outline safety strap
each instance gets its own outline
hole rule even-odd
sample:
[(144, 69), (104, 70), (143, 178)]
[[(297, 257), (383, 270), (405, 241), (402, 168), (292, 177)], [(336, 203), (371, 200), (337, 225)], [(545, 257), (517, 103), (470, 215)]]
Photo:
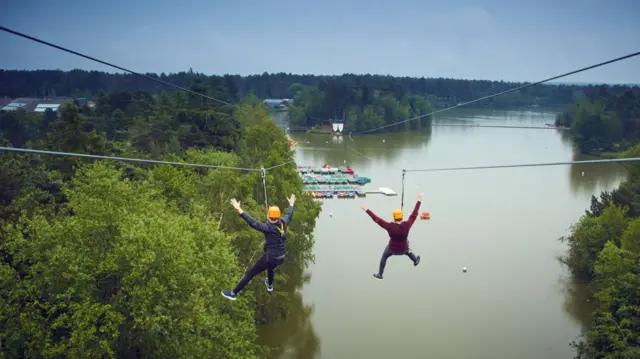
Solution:
[(401, 203), (401, 210), (403, 210), (404, 200), (404, 185), (405, 181), (406, 169), (403, 169), (402, 172), (402, 186)]

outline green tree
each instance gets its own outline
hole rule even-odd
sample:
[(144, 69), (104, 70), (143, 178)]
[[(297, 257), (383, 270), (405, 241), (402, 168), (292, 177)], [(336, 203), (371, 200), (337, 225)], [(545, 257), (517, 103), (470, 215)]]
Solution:
[(1, 316), (3, 352), (12, 356), (122, 357), (182, 358), (186, 357), (249, 358), (258, 357), (259, 349), (253, 342), (255, 330), (249, 308), (242, 300), (230, 307), (220, 297), (216, 288), (229, 285), (239, 270), (230, 246), (232, 238), (217, 231), (217, 219), (201, 208), (194, 207), (188, 215), (180, 213), (172, 203), (161, 196), (161, 189), (151, 183), (122, 180), (123, 172), (107, 164), (96, 163), (80, 170), (65, 189), (73, 216), (59, 215), (49, 219), (38, 214), (3, 229), (7, 233), (5, 244), (14, 259), (13, 267), (4, 264), (0, 268), (3, 280), (2, 306), (8, 308)]
[(621, 246), (623, 249), (635, 254), (640, 255), (640, 217), (631, 221), (622, 236), (621, 241)]
[(584, 102), (576, 105), (576, 109), (574, 114), (574, 118), (571, 129), (577, 141), (577, 145), (581, 151), (586, 153), (594, 151), (611, 150), (615, 142), (621, 138), (621, 125), (620, 121), (614, 113), (606, 111), (603, 105), (599, 103), (594, 103)]
[(600, 253), (595, 268), (596, 278), (600, 288), (594, 295), (598, 302), (598, 307), (594, 313), (594, 318), (592, 326), (586, 334), (583, 342), (573, 344), (577, 347), (577, 359), (614, 358), (637, 358), (640, 354), (640, 268), (638, 255), (620, 248), (612, 242), (608, 242)]
[(594, 276), (594, 266), (599, 252), (603, 249), (605, 244), (610, 241), (619, 244), (621, 237), (627, 226), (627, 219), (625, 216), (627, 209), (612, 204), (603, 211), (599, 217), (591, 217), (587, 215), (582, 216), (578, 222), (572, 226), (570, 235), (560, 239), (566, 241), (569, 247), (568, 254), (562, 257), (561, 260), (572, 272), (575, 277), (589, 279)]

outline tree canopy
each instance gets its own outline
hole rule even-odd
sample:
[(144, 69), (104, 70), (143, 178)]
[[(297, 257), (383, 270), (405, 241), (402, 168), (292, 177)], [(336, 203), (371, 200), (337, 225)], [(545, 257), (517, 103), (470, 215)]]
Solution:
[[(640, 194), (640, 167), (633, 165), (630, 169), (630, 176), (620, 187), (612, 192), (603, 192), (599, 198), (593, 197), (591, 207), (572, 227), (570, 235), (561, 239), (567, 242), (569, 248), (567, 254), (561, 258), (575, 277), (587, 280), (591, 293), (597, 304), (592, 320), (582, 340), (573, 344), (577, 350), (577, 359), (624, 358), (637, 358), (640, 354), (640, 211), (638, 198)], [(627, 156), (640, 152), (639, 145), (620, 155)]]
[[(256, 341), (257, 327), (285, 316), (300, 299), (295, 293), (307, 279), (305, 269), (312, 257), (313, 229), (321, 207), (302, 191), (302, 183), (294, 163), (267, 171), (267, 199), (270, 205), (287, 206), (286, 197), (293, 192), (298, 197), (296, 214), (288, 231), (287, 260), (278, 276), (278, 291), (271, 295), (253, 282), (233, 305), (219, 295), (220, 289), (231, 286), (262, 250), (263, 236), (246, 226), (229, 205), (229, 198), (238, 198), (247, 212), (260, 220), (265, 214), (261, 172), (216, 168), (200, 168), (5, 152), (0, 153), (0, 309), (0, 351), (6, 357), (143, 358), (254, 358), (277, 354), (280, 348), (262, 346)], [(69, 152), (250, 168), (271, 167), (294, 159), (284, 132), (276, 126), (263, 107), (240, 103), (238, 108), (208, 103), (182, 92), (150, 94), (145, 92), (98, 91), (95, 107), (67, 103), (58, 114), (50, 111), (40, 114), (20, 110), (0, 113), (0, 144)], [(196, 82), (191, 87), (210, 95), (229, 96), (229, 89)]]
[(636, 87), (630, 88), (624, 88), (604, 86), (600, 86), (596, 88), (585, 89), (580, 95), (577, 102), (568, 110), (559, 114), (556, 120), (556, 125), (570, 128), (572, 136), (579, 150), (584, 153), (627, 150), (640, 140), (640, 88)]

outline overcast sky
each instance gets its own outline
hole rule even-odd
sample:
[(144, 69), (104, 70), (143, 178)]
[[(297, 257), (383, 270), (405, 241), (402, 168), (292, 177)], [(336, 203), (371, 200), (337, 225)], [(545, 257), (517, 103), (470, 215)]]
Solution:
[[(0, 24), (13, 29), (136, 71), (147, 72), (175, 72), (189, 69), (210, 74), (230, 73), (243, 75), (267, 72), (310, 73), (315, 74), (372, 73), (402, 76), (535, 81), (640, 50), (640, 0), (491, 0), (484, 1), (462, 0), (431, 1), (427, 0), (284, 0), (278, 1), (242, 0), (112, 0), (108, 1), (74, 0), (49, 1), (39, 0), (4, 0), (0, 13)], [(0, 36), (0, 69), (95, 69), (115, 72), (111, 68), (2, 32)], [(640, 83), (640, 55), (638, 57), (565, 78), (564, 82)]]

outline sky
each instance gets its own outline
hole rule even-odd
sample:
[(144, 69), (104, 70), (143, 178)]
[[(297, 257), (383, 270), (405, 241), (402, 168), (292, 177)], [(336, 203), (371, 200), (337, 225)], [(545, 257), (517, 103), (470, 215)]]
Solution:
[[(207, 74), (252, 74), (281, 72), (307, 74), (371, 73), (396, 76), (461, 78), (515, 81), (537, 81), (631, 53), (640, 51), (640, 0), (485, 0), (430, 1), (426, 0), (325, 0), (321, 1), (293, 0), (267, 1), (261, 0), (137, 0), (83, 1), (4, 0), (0, 12), (0, 25), (71, 49), (138, 72), (170, 73), (191, 69)], [(83, 69), (113, 72), (118, 70), (0, 31), (0, 69)], [(557, 80), (567, 82), (640, 83), (640, 56)]]

